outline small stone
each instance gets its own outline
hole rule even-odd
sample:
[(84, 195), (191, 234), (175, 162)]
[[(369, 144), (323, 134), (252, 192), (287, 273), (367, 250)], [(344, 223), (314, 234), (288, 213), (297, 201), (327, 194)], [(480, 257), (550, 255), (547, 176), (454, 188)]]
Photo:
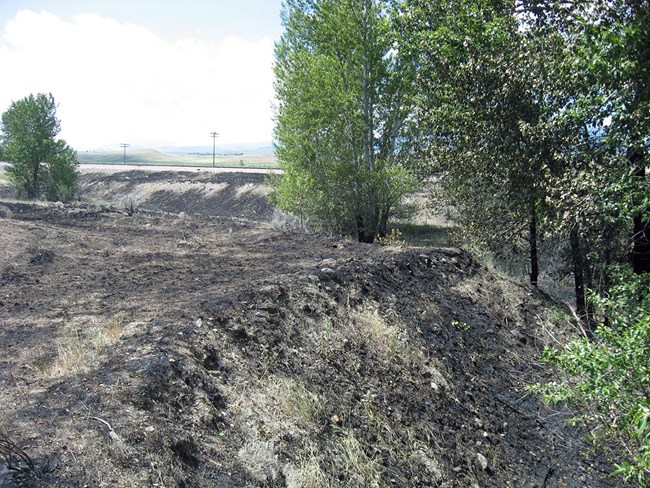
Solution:
[(510, 330), (511, 334), (519, 341), (524, 344), (527, 342), (527, 338), (517, 330)]
[(320, 282), (320, 278), (317, 275), (311, 274), (308, 276), (308, 280), (313, 283), (316, 284)]
[(280, 290), (278, 286), (276, 285), (268, 285), (261, 288), (260, 292), (267, 294), (276, 294), (276, 295), (280, 294)]
[(456, 473), (460, 473), (462, 470), (463, 469), (459, 466), (452, 468), (452, 470)]
[(479, 464), (483, 471), (487, 471), (488, 467), (488, 461), (486, 457), (480, 453), (477, 453), (477, 460)]
[(327, 267), (325, 267), (320, 269), (320, 278), (325, 281), (331, 280), (334, 279), (336, 273), (335, 273), (334, 269)]

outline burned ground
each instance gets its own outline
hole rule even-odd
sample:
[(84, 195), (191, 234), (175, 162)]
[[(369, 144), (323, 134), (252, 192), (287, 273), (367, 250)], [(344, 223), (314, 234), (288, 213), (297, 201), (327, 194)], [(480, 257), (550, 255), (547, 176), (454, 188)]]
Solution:
[[(34, 470), (12, 473), (0, 462), (0, 486), (172, 486), (205, 487), (283, 486), (612, 487), (611, 466), (591, 451), (581, 432), (564, 425), (569, 412), (550, 409), (526, 391), (524, 386), (548, 375), (538, 358), (558, 308), (540, 293), (490, 272), (461, 249), (365, 246), (345, 240), (272, 230), (260, 216), (266, 204), (258, 192), (255, 215), (232, 215), (231, 202), (184, 206), (155, 210), (143, 199), (132, 211), (116, 204), (45, 205), (6, 201), (0, 204), (0, 370), (0, 417), (2, 429), (34, 462)], [(97, 197), (95, 186), (112, 184), (87, 182), (87, 195)]]

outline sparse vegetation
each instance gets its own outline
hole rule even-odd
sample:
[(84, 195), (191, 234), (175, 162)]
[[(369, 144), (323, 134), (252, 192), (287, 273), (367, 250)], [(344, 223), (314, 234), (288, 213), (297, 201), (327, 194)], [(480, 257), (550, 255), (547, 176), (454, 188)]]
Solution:
[(117, 315), (104, 322), (99, 322), (95, 319), (89, 319), (89, 323), (85, 323), (81, 326), (69, 326), (64, 328), (62, 336), (57, 340), (57, 354), (54, 363), (51, 367), (50, 374), (55, 377), (66, 376), (72, 373), (85, 371), (95, 366), (103, 353), (118, 341), (121, 333), (124, 321), (123, 315)]
[(546, 399), (554, 403), (569, 401), (579, 404), (583, 413), (576, 418), (574, 422), (581, 422), (594, 429), (592, 436), (598, 443), (620, 443), (629, 454), (630, 460), (619, 463), (615, 471), (627, 480), (634, 479), (642, 486), (650, 480), (650, 279), (647, 274), (643, 276), (631, 276), (619, 275), (617, 284), (612, 287), (612, 296), (607, 298), (593, 297), (607, 321), (597, 328), (593, 339), (586, 337), (575, 339), (561, 349), (549, 348), (545, 350), (544, 357), (548, 362), (558, 367), (564, 376), (557, 381), (538, 385), (532, 390), (544, 393)]

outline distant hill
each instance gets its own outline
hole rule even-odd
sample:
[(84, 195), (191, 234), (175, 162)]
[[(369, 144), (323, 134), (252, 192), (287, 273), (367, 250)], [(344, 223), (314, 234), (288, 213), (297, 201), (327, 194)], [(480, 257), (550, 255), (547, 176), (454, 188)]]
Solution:
[[(268, 142), (263, 142), (259, 143), (235, 144), (218, 144), (216, 147), (216, 152), (221, 154), (228, 153), (244, 153), (248, 154), (259, 153), (269, 153), (274, 151), (273, 143)], [(212, 154), (212, 145), (208, 145), (204, 146), (164, 146), (159, 149), (170, 154), (192, 154), (199, 153)]]
[[(175, 148), (178, 152), (171, 152), (155, 149), (144, 149), (126, 150), (126, 164), (167, 165), (208, 166), (212, 165), (212, 149), (208, 150), (203, 147), (186, 147), (183, 152), (180, 148)], [(215, 162), (217, 166), (226, 167), (247, 167), (264, 168), (278, 166), (273, 150), (261, 151), (251, 151), (241, 150), (237, 152), (233, 151), (225, 151), (220, 147), (216, 152)], [(113, 151), (84, 151), (77, 154), (79, 162), (86, 163), (120, 164), (125, 162), (124, 152), (118, 150)]]
[[(131, 163), (146, 163), (163, 162), (170, 163), (178, 160), (178, 156), (172, 156), (156, 149), (144, 149), (140, 150), (127, 151), (126, 160)], [(79, 152), (77, 156), (80, 162), (93, 162), (120, 163), (124, 162), (124, 153), (121, 151), (94, 151), (92, 152)]]

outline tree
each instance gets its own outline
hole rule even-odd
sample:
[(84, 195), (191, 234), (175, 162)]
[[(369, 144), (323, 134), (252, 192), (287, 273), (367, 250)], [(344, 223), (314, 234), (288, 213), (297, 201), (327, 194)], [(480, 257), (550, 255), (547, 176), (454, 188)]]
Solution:
[(274, 181), (272, 199), (281, 208), (309, 219), (312, 225), (331, 232), (356, 234), (360, 242), (372, 243), (376, 236), (385, 234), (389, 219), (399, 206), (401, 199), (415, 184), (414, 175), (405, 168), (409, 153), (409, 131), (413, 128), (411, 119), (413, 70), (406, 66), (396, 48), (391, 20), (392, 2), (373, 0), (286, 0), (283, 10), (284, 35), (276, 46), (276, 93), (278, 101), (277, 122), (275, 131), (277, 156), (285, 174)]
[(540, 217), (545, 211), (544, 169), (555, 166), (554, 154), (559, 144), (558, 135), (549, 129), (549, 122), (568, 97), (557, 90), (552, 58), (562, 48), (559, 36), (537, 37), (516, 13), (514, 2), (506, 0), (442, 0), (438, 1), (412, 0), (404, 3), (401, 30), (408, 39), (409, 52), (418, 66), (418, 79), (421, 92), (420, 123), (429, 131), (428, 148), (432, 163), (431, 171), (438, 174), (448, 200), (457, 209), (467, 237), (481, 245), (496, 249), (522, 241), (527, 245), (530, 259), (530, 283), (537, 286), (539, 271), (537, 247), (540, 234)]
[[(581, 253), (585, 259), (583, 294), (588, 297), (599, 323), (592, 336), (575, 340), (560, 350), (548, 349), (543, 355), (566, 375), (554, 382), (536, 387), (551, 401), (570, 401), (582, 406), (584, 414), (578, 419), (601, 433), (600, 440), (617, 443), (622, 461), (617, 464), (616, 472), (645, 486), (650, 480), (650, 283), (650, 188), (648, 159), (650, 126), (650, 2), (646, 0), (609, 0), (555, 2), (543, 0), (530, 0), (521, 3), (536, 25), (561, 32), (567, 46), (564, 62), (572, 67), (570, 78), (571, 98), (552, 120), (553, 126), (564, 130), (572, 144), (562, 155), (564, 163), (548, 180), (556, 227), (570, 229), (572, 247), (587, 248)], [(595, 283), (592, 268), (604, 278)]]
[(60, 122), (56, 116), (56, 105), (52, 94), (31, 95), (15, 102), (2, 114), (1, 132), (5, 158), (9, 163), (7, 171), (19, 194), (23, 194), (29, 198), (37, 198), (44, 196), (50, 200), (69, 200), (74, 195), (78, 178), (76, 152), (62, 140), (54, 140), (60, 129)]

